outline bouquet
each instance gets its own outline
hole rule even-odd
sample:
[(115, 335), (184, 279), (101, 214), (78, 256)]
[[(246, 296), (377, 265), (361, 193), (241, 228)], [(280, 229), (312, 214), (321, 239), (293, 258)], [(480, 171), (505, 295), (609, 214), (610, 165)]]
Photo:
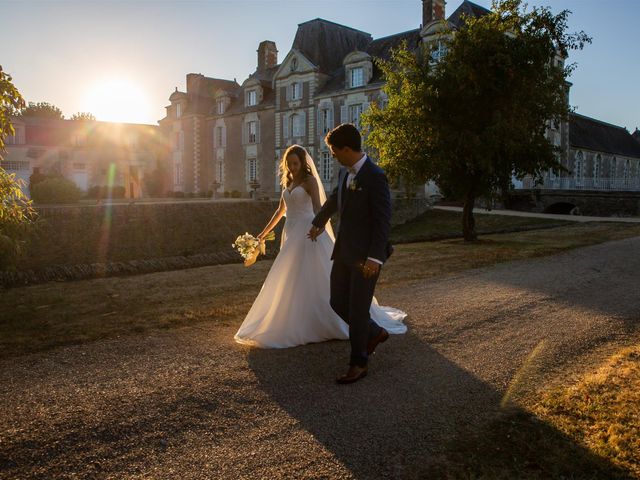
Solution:
[(236, 249), (240, 255), (244, 258), (244, 265), (248, 267), (255, 263), (259, 254), (265, 254), (266, 252), (265, 241), (270, 241), (275, 239), (275, 234), (271, 231), (262, 241), (250, 234), (246, 233), (237, 237), (232, 247)]

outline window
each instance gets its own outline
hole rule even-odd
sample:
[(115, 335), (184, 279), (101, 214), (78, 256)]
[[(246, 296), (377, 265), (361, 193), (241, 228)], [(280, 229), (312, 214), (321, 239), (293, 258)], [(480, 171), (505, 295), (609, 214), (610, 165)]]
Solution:
[(257, 141), (257, 122), (255, 121), (251, 121), (247, 123), (247, 135), (248, 143), (256, 143)]
[(8, 171), (29, 171), (29, 161), (10, 161), (4, 160), (0, 162), (0, 167)]
[(217, 147), (221, 147), (224, 145), (223, 140), (223, 127), (219, 126), (215, 128), (215, 146)]
[(438, 41), (433, 50), (431, 54), (431, 64), (438, 63), (447, 53), (447, 47), (444, 41)]
[(218, 182), (222, 184), (223, 182), (224, 167), (224, 163), (223, 161), (219, 161), (218, 164), (218, 179), (217, 177)]
[(253, 106), (257, 105), (257, 94), (256, 90), (250, 90), (246, 92), (246, 106)]
[(331, 156), (329, 152), (323, 152), (321, 162), (321, 178), (323, 182), (329, 182), (332, 177), (332, 173), (333, 162)]
[(354, 124), (360, 130), (360, 117), (362, 113), (362, 104), (358, 104), (356, 105), (350, 105), (348, 108), (348, 122)]
[(332, 122), (333, 124), (332, 117), (332, 112), (329, 108), (325, 108), (320, 111), (320, 130), (322, 134), (327, 134), (333, 127)]
[(609, 177), (611, 178), (615, 178), (617, 174), (617, 158), (615, 157), (614, 156), (610, 163), (610, 168)]
[(580, 150), (576, 155), (574, 166), (574, 173), (575, 177), (576, 185), (582, 185), (584, 155)]
[(256, 181), (257, 179), (257, 159), (255, 158), (251, 158), (247, 160), (248, 168), (248, 178), (250, 182)]
[(351, 88), (360, 87), (364, 85), (364, 69), (361, 67), (357, 67), (350, 70), (350, 84)]
[(182, 173), (183, 175), (182, 168), (182, 164), (180, 163), (175, 163), (174, 166), (174, 185), (177, 186), (182, 186)]
[(180, 103), (176, 104), (176, 118), (177, 118), (181, 117), (182, 113), (182, 107)]
[(624, 184), (627, 185), (629, 181), (630, 175), (630, 162), (627, 158), (627, 160), (625, 160), (623, 174)]
[(217, 114), (223, 114), (225, 109), (225, 103), (223, 99), (218, 99), (216, 105), (216, 110)]
[(298, 82), (294, 82), (296, 83), (291, 84), (290, 89), (291, 87), (291, 100), (297, 100), (301, 98), (301, 84)]
[(294, 57), (291, 62), (290, 67), (290, 71), (296, 71), (298, 67), (298, 59), (295, 57)]
[(74, 142), (76, 146), (85, 146), (86, 144), (86, 137), (84, 134), (78, 133), (76, 133), (74, 138)]
[(290, 129), (293, 137), (299, 137), (304, 136), (304, 128), (302, 115), (298, 114), (294, 114), (290, 116)]
[(16, 145), (25, 144), (25, 128), (16, 126), (14, 129), (14, 135), (10, 135), (6, 137), (5, 141), (6, 145)]
[(599, 182), (600, 175), (601, 171), (601, 167), (602, 159), (600, 154), (598, 154), (595, 159), (594, 161), (593, 168), (593, 181), (596, 186)]

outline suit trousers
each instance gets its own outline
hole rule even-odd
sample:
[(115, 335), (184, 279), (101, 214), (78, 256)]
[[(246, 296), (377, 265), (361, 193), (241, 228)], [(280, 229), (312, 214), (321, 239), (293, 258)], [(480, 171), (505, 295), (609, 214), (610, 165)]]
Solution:
[(349, 326), (349, 336), (351, 348), (350, 366), (366, 367), (368, 361), (367, 348), (367, 343), (381, 333), (381, 327), (371, 319), (369, 311), (373, 297), (378, 275), (366, 279), (362, 272), (362, 265), (349, 265), (342, 261), (336, 256), (333, 263), (330, 280), (330, 304), (333, 309)]

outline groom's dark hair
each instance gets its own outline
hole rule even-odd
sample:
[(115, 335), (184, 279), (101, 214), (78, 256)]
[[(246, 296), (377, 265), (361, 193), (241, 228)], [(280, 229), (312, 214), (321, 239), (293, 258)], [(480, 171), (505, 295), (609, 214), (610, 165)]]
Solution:
[(330, 131), (325, 137), (325, 141), (328, 145), (336, 147), (340, 149), (348, 147), (357, 152), (361, 152), (361, 135), (355, 125), (348, 123), (344, 123), (339, 125)]

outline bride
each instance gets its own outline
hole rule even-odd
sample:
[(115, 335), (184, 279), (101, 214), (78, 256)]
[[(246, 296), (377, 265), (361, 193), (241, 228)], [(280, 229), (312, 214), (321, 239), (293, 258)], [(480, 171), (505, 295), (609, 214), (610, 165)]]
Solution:
[[(315, 214), (326, 200), (326, 195), (313, 161), (304, 148), (294, 144), (286, 150), (281, 162), (281, 178), (282, 194), (278, 208), (265, 228), (257, 237), (262, 240), (286, 214), (286, 220), (282, 235), (281, 248), (255, 301), (235, 336), (237, 342), (263, 348), (283, 348), (335, 339), (349, 339), (349, 327), (330, 306), (330, 275), (332, 264), (330, 259), (335, 239), (330, 224), (314, 243), (307, 238), (307, 233)], [(402, 322), (406, 316), (405, 312), (389, 307), (380, 307), (374, 297), (370, 310), (371, 318), (390, 333), (400, 334), (406, 332), (406, 327)]]

